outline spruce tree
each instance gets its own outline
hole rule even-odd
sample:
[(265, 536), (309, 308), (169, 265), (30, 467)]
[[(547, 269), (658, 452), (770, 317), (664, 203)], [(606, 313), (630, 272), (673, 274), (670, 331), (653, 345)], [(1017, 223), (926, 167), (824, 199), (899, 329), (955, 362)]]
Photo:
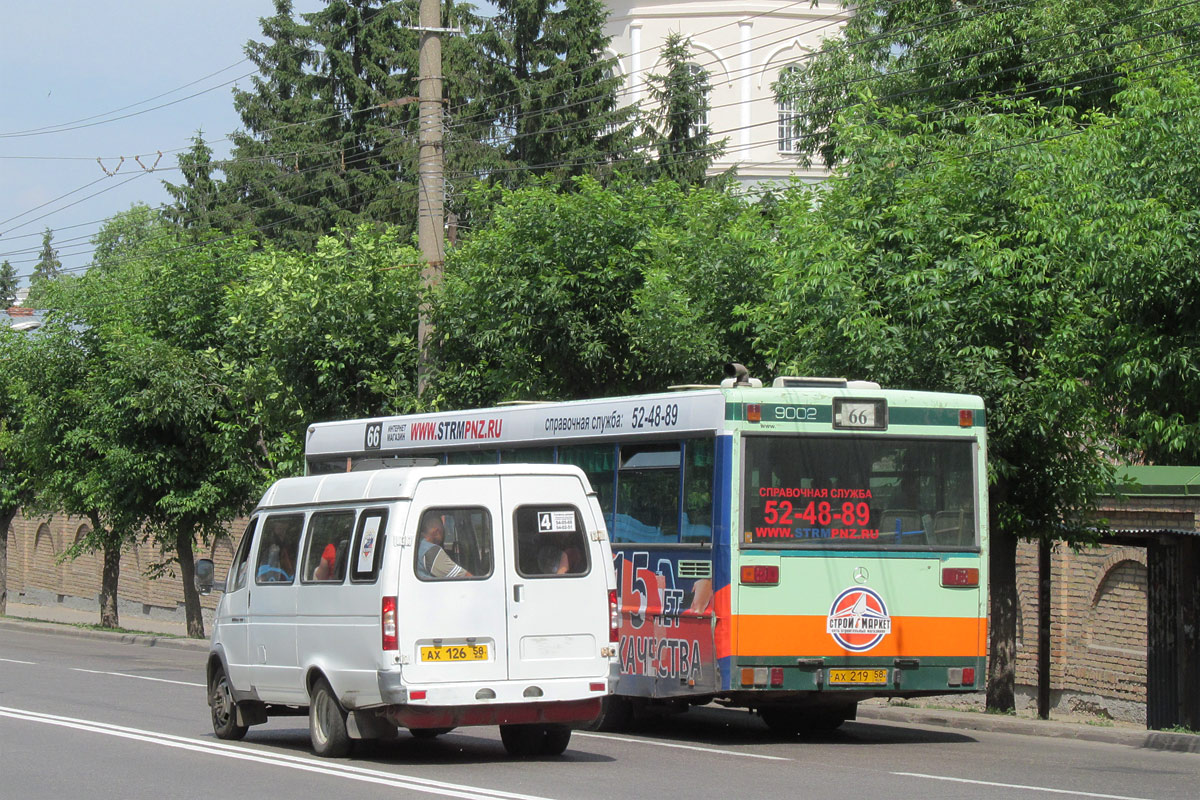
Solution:
[(491, 83), (493, 94), (480, 103), (492, 107), (509, 170), (504, 173), (507, 183), (517, 182), (522, 174), (553, 174), (564, 178), (584, 174), (604, 176), (617, 161), (631, 157), (635, 148), (629, 108), (618, 108), (618, 93), (621, 83), (604, 51), (611, 39), (602, 33), (608, 10), (600, 0), (564, 0), (560, 4), (544, 0), (497, 0), (499, 12), (479, 39), (492, 60)]
[[(261, 20), (265, 42), (250, 42), (246, 52), (260, 70), (250, 89), (235, 92), (234, 103), (245, 128), (231, 136), (234, 146), (220, 200), (222, 225), (247, 224), (259, 228), (264, 236), (292, 247), (307, 247), (337, 226), (347, 231), (363, 223), (394, 224), (414, 229), (417, 203), (418, 63), (419, 33), (412, 27), (418, 16), (418, 0), (328, 0), (325, 9), (296, 17), (290, 0), (275, 0), (275, 15)], [(444, 38), (445, 100), (450, 107), (465, 105), (468, 97), (478, 95), (479, 58), (461, 36)], [(469, 6), (445, 0), (442, 24), (470, 31), (479, 24)], [(446, 172), (472, 174), (470, 165), (456, 162), (451, 150)], [(485, 119), (473, 126), (486, 132), (491, 126)]]
[(212, 160), (212, 150), (204, 140), (202, 131), (197, 131), (188, 150), (178, 156), (178, 163), (185, 182), (177, 186), (164, 181), (164, 186), (176, 202), (164, 210), (164, 216), (182, 228), (202, 232), (213, 229), (228, 230), (233, 226), (228, 209), (223, 206), (224, 185), (213, 176), (216, 168)]
[(710, 131), (706, 121), (710, 107), (708, 97), (710, 86), (707, 72), (694, 63), (689, 41), (676, 32), (669, 35), (661, 53), (666, 71), (647, 76), (649, 92), (656, 105), (646, 116), (644, 126), (653, 148), (658, 153), (657, 166), (659, 174), (685, 186), (689, 185), (700, 186), (710, 182), (707, 173), (713, 162), (724, 153), (725, 141), (710, 142)]
[(57, 279), (61, 276), (62, 264), (58, 257), (58, 251), (52, 246), (53, 234), (51, 228), (46, 228), (43, 235), (43, 240), (38, 262), (35, 266), (30, 279), (30, 302), (36, 304), (43, 288), (46, 283)]

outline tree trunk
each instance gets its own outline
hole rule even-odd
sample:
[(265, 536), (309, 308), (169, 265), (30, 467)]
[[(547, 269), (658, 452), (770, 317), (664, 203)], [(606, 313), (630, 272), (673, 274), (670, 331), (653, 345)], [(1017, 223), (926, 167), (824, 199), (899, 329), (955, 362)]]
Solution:
[(190, 529), (176, 531), (176, 552), (180, 567), (183, 590), (188, 637), (205, 639), (204, 626), (199, 594), (195, 586), (195, 563), (193, 547), (193, 537)]
[(9, 530), (12, 521), (18, 510), (14, 508), (7, 511), (0, 512), (0, 615), (5, 615), (7, 611), (7, 553)]
[(103, 563), (102, 582), (100, 596), (100, 623), (102, 627), (113, 628), (119, 627), (118, 608), (118, 588), (120, 568), (121, 546), (119, 542), (107, 542), (103, 549)]
[(1000, 516), (995, 510), (1004, 499), (1005, 493), (1003, 484), (992, 488), (989, 513), (991, 521), (989, 570), (990, 574), (989, 651), (986, 703), (988, 711), (1011, 712), (1015, 707), (1016, 637), (1019, 608), (1016, 585), (1016, 562), (1017, 537), (996, 523)]

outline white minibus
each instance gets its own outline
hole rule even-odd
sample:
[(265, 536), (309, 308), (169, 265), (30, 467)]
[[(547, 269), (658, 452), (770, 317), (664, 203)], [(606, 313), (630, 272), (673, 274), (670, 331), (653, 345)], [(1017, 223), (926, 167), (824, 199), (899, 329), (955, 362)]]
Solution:
[[(569, 743), (572, 728), (596, 719), (618, 676), (616, 586), (611, 550), (599, 504), (582, 470), (571, 465), (417, 466), (286, 479), (273, 484), (256, 507), (236, 551), (215, 616), (207, 672), (213, 727), (218, 738), (240, 740), (250, 726), (276, 716), (308, 714), (312, 746), (319, 755), (336, 757), (348, 753), (355, 739), (393, 738), (401, 726), (422, 739), (468, 725), (499, 725), (504, 748), (515, 756), (560, 754)], [(198, 574), (213, 575), (210, 562), (198, 565)]]

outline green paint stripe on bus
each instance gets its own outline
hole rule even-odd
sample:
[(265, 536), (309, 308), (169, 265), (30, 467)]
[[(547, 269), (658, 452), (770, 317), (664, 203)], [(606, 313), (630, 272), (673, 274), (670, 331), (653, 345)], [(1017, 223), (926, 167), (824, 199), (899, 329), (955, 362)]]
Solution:
[[(888, 408), (889, 426), (926, 426), (959, 428), (959, 408), (903, 407), (894, 405)], [(811, 424), (832, 424), (832, 405), (814, 405), (758, 403), (762, 421), (775, 423), (796, 421)], [(732, 422), (748, 422), (746, 409), (747, 403), (727, 403), (725, 407), (725, 420)], [(973, 429), (986, 427), (985, 410), (973, 409)]]

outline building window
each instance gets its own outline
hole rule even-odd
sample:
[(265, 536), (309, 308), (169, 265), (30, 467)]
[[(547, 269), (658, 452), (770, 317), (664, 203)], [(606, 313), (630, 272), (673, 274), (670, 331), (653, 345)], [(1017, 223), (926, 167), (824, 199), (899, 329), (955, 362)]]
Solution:
[(784, 97), (782, 94), (794, 92), (798, 86), (799, 68), (795, 66), (789, 66), (781, 70), (779, 81), (776, 86), (778, 111), (778, 133), (777, 148), (780, 153), (793, 154), (800, 152), (801, 138), (798, 133), (797, 126), (800, 120), (799, 105), (794, 98)]
[(709, 74), (707, 70), (695, 63), (688, 63), (688, 69), (695, 84), (702, 85), (704, 89), (702, 97), (703, 110), (694, 126), (689, 132), (689, 136), (693, 138), (702, 134), (708, 134), (711, 130), (710, 110), (711, 106), (711, 87), (708, 80)]

